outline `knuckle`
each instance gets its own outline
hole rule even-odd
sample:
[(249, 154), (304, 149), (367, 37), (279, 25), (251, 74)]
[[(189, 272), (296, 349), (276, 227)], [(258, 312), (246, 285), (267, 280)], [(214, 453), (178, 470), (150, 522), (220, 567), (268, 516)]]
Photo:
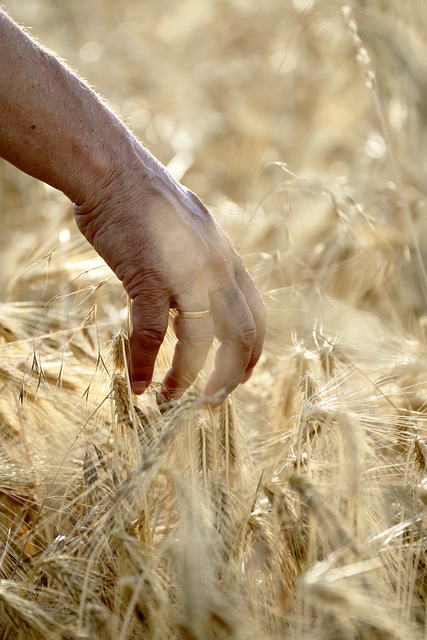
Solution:
[(213, 221), (212, 216), (206, 206), (203, 202), (194, 192), (189, 189), (188, 188), (186, 192), (188, 198), (190, 202), (197, 210), (199, 215), (202, 214), (206, 220), (210, 222)]
[(211, 335), (197, 335), (197, 334), (188, 339), (191, 340), (192, 345), (197, 349), (209, 349), (213, 342), (213, 336)]
[(213, 341), (213, 334), (212, 330), (202, 329), (198, 329), (182, 336), (181, 340), (189, 343), (196, 348), (209, 348)]
[(236, 337), (238, 342), (242, 348), (246, 349), (252, 347), (255, 342), (257, 333), (255, 324), (253, 321), (248, 319), (239, 325)]
[(134, 333), (133, 337), (139, 344), (143, 345), (145, 350), (148, 351), (150, 350), (157, 351), (159, 347), (162, 343), (164, 338), (164, 332), (160, 328), (152, 327), (146, 327)]

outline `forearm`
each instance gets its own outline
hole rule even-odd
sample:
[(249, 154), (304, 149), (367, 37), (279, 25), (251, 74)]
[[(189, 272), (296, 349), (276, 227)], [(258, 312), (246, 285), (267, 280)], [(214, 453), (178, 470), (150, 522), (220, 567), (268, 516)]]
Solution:
[(123, 164), (131, 161), (135, 140), (123, 124), (84, 83), (53, 55), (36, 44), (0, 10), (0, 156), (27, 173), (61, 190), (76, 204), (83, 204), (97, 187), (101, 192), (113, 178)]
[(208, 394), (230, 392), (242, 381), (247, 380), (260, 355), (265, 332), (265, 311), (261, 298), (229, 240), (197, 197), (173, 179), (163, 166), (141, 145), (126, 127), (103, 103), (92, 90), (54, 56), (36, 44), (0, 11), (0, 155), (24, 171), (64, 192), (74, 204), (77, 225), (121, 281), (132, 301), (132, 332), (130, 338), (130, 373), (135, 392), (141, 393), (151, 381), (158, 351), (167, 329), (171, 307), (190, 312), (204, 312), (199, 319), (180, 317), (175, 322), (178, 340), (171, 368), (163, 381), (168, 397), (178, 397), (194, 380), (202, 367), (215, 335), (221, 343), (216, 355), (215, 368), (205, 388)]

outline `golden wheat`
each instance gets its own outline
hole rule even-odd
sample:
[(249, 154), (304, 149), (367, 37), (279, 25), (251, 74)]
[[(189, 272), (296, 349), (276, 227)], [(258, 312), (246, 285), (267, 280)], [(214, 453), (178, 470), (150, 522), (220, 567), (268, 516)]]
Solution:
[[(258, 2), (182, 2), (165, 9), (162, 3), (125, 1), (116, 6), (98, 2), (90, 11), (80, 3), (31, 3), (35, 32), (96, 83), (169, 168), (205, 198), (233, 238), (262, 291), (270, 313), (265, 351), (251, 381), (215, 411), (201, 392), (206, 372), (180, 401), (166, 401), (157, 393), (176, 341), (170, 328), (156, 366), (153, 385), (140, 399), (132, 394), (127, 367), (128, 305), (118, 281), (71, 227), (70, 210), (60, 195), (0, 165), (1, 207), (17, 215), (3, 216), (0, 325), (0, 633), (11, 640), (43, 639), (139, 640), (279, 640), (378, 640), (426, 638), (427, 456), (426, 298), (423, 260), (426, 253), (425, 88), (422, 63), (427, 53), (422, 33), (427, 14), (420, 3), (313, 2), (272, 0), (260, 11)], [(10, 0), (6, 8), (22, 22), (29, 4)], [(30, 235), (35, 208), (40, 209), (38, 238)], [(74, 50), (60, 50), (70, 41)]]

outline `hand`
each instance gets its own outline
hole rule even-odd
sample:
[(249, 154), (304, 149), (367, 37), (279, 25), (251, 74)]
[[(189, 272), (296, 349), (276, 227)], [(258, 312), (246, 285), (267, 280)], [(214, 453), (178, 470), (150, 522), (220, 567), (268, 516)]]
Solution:
[(174, 318), (174, 329), (178, 339), (171, 367), (164, 378), (162, 393), (166, 398), (178, 398), (193, 383), (204, 364), (215, 335), (219, 341), (214, 370), (207, 381), (205, 393), (210, 396), (224, 390), (224, 396), (249, 379), (261, 353), (266, 327), (266, 311), (260, 295), (231, 242), (196, 195), (175, 181), (166, 170), (140, 144), (135, 141), (132, 160), (86, 203), (75, 207), (76, 222), (82, 232), (119, 278), (131, 299), (130, 373), (133, 392), (142, 394), (151, 381), (156, 357), (166, 332), (170, 307), (190, 312), (211, 309), (211, 316), (202, 318)]
[(215, 335), (221, 343), (216, 355), (215, 367), (206, 385), (206, 394), (229, 393), (241, 382), (248, 380), (261, 352), (265, 329), (265, 309), (259, 294), (230, 241), (195, 195), (177, 183), (87, 85), (58, 60), (55, 55), (38, 46), (0, 9), (0, 102), (2, 106), (2, 123), (0, 129), (0, 155), (28, 173), (63, 191), (74, 202), (77, 224), (85, 236), (121, 280), (132, 301), (132, 331), (130, 339), (130, 374), (134, 391), (141, 394), (151, 381), (156, 357), (167, 328), (169, 308), (177, 308), (184, 311), (211, 310), (211, 316), (197, 319), (177, 318), (174, 326), (178, 339), (171, 368), (163, 381), (163, 395), (177, 398), (194, 381), (202, 367)]

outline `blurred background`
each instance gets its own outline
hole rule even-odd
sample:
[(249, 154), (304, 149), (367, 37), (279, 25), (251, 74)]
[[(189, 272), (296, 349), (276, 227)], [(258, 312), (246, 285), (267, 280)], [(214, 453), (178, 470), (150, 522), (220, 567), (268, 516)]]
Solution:
[[(93, 85), (157, 157), (214, 209), (241, 214), (260, 201), (275, 184), (275, 171), (265, 168), (268, 162), (285, 161), (293, 172), (326, 176), (346, 183), (362, 150), (365, 165), (372, 164), (364, 150), (370, 139), (375, 153), (375, 131), (366, 114), (370, 97), (357, 66), (354, 49), (338, 5), (300, 0), (269, 0), (261, 5), (253, 0), (185, 0), (178, 2), (160, 0), (119, 0), (113, 4), (104, 0), (9, 0), (4, 8), (46, 46), (54, 50)], [(46, 227), (50, 231), (71, 214), (68, 202), (50, 189), (26, 177), (2, 162), (0, 166), (1, 204), (5, 232), (1, 234), (2, 254), (7, 247), (6, 275), (34, 242), (40, 242)], [(284, 176), (277, 170), (277, 180)]]
[[(169, 170), (203, 199), (231, 235), (264, 292), (312, 278), (313, 269), (319, 282), (319, 268), (338, 260), (351, 278), (365, 263), (364, 247), (384, 243), (379, 262), (399, 267), (399, 285), (406, 289), (401, 317), (417, 318), (425, 313), (415, 246), (415, 235), (408, 227), (409, 210), (422, 254), (426, 236), (425, 195), (426, 172), (424, 154), (427, 86), (424, 73), (426, 12), (420, 2), (401, 3), (393, 0), (373, 3), (360, 0), (344, 5), (338, 1), (268, 0), (261, 5), (257, 0), (117, 0), (114, 4), (103, 0), (7, 0), (5, 7), (12, 17), (89, 81)], [(2, 161), (0, 165), (0, 207), (2, 212), (0, 297), (7, 298), (7, 283), (28, 264), (54, 246), (64, 226), (75, 233), (70, 204), (60, 193), (26, 176)], [(373, 300), (371, 280), (381, 266), (370, 251), (369, 282), (352, 298), (361, 306), (383, 308), (385, 316), (396, 303), (397, 292), (381, 293), (392, 300), (389, 306)], [(341, 295), (329, 272), (320, 284), (336, 297)], [(325, 242), (333, 230), (338, 236), (330, 241), (340, 255), (325, 255)], [(350, 220), (370, 220), (361, 232)], [(340, 236), (344, 224), (346, 239)]]

